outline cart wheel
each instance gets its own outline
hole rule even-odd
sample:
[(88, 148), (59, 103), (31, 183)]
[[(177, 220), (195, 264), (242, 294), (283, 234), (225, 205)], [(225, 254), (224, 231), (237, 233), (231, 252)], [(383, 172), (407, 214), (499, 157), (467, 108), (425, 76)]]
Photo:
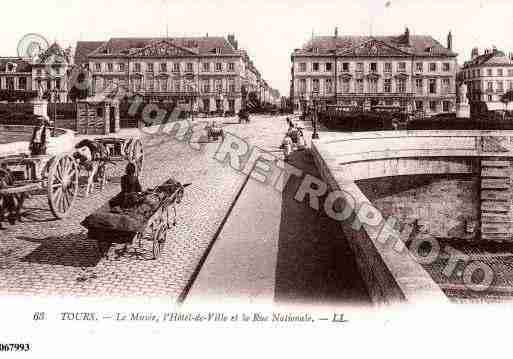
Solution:
[(157, 230), (153, 238), (153, 257), (154, 259), (158, 259), (164, 247), (165, 243), (167, 239), (167, 231), (165, 227), (166, 226), (161, 225)]
[(78, 176), (79, 178), (78, 168), (76, 163), (70, 155), (61, 155), (53, 158), (49, 168), (47, 183), (47, 192), (49, 207), (55, 217), (59, 219), (65, 218), (73, 204), (78, 192)]

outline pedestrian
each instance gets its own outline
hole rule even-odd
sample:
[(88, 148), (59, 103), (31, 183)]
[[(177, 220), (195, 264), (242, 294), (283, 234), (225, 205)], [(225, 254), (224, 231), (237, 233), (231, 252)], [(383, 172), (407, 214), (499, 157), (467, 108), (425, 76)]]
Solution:
[(287, 134), (284, 139), (282, 144), (283, 148), (284, 158), (285, 161), (288, 161), (289, 157), (292, 152), (292, 139)]
[(37, 126), (35, 126), (33, 132), (31, 140), (29, 146), (30, 152), (32, 156), (36, 156), (45, 155), (47, 150), (46, 145), (47, 147), (48, 128), (48, 124), (47, 119), (41, 118)]

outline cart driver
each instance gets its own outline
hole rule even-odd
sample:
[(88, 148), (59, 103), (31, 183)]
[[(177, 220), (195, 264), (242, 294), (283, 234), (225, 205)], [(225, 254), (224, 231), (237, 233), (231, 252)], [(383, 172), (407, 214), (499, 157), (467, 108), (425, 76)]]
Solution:
[(119, 206), (123, 208), (128, 208), (132, 207), (138, 203), (140, 198), (140, 192), (142, 192), (142, 188), (138, 179), (136, 175), (136, 168), (135, 163), (129, 162), (126, 167), (125, 174), (121, 178), (121, 191), (116, 200), (111, 202), (109, 206), (114, 207)]

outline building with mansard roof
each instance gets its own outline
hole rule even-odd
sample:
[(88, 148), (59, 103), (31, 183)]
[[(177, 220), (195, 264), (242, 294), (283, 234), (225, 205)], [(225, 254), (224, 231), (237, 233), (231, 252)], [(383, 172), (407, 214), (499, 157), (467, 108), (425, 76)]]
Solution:
[(302, 111), (313, 103), (330, 104), (350, 108), (358, 108), (368, 110), (382, 106), (401, 109), (406, 112), (412, 113), (417, 112), (430, 115), (455, 111), (456, 97), (456, 82), (457, 54), (452, 51), (452, 33), (448, 34), (446, 47), (430, 36), (420, 35), (411, 35), (409, 30), (398, 36), (341, 36), (336, 28), (333, 36), (315, 36), (302, 47), (294, 50), (291, 56), (292, 61), (290, 95), (291, 103), (296, 111)]
[(470, 60), (464, 63), (459, 74), (459, 79), (466, 84), (468, 90), (467, 94), (469, 101), (472, 114), (478, 115), (487, 111), (508, 110), (513, 112), (513, 101), (505, 101), (505, 94), (509, 92), (513, 92), (513, 53), (507, 54), (495, 48), (485, 50), (483, 54), (479, 54), (479, 49), (475, 47), (472, 51)]
[(40, 88), (45, 97), (52, 102), (66, 102), (69, 89), (69, 71), (72, 65), (72, 57), (69, 49), (63, 50), (56, 42), (33, 59), (27, 58), (8, 57), (0, 58), (0, 101), (27, 101), (36, 96)]
[(237, 112), (243, 107), (252, 105), (245, 103), (249, 92), (259, 93), (265, 82), (246, 52), (240, 49), (234, 35), (228, 35), (227, 38), (207, 36), (203, 37), (163, 38), (112, 38), (106, 42), (82, 41), (77, 43), (75, 54), (75, 64), (89, 69), (92, 79), (92, 96), (101, 93), (105, 94), (122, 89), (130, 93), (140, 94), (149, 102), (185, 102), (196, 111), (205, 112)]

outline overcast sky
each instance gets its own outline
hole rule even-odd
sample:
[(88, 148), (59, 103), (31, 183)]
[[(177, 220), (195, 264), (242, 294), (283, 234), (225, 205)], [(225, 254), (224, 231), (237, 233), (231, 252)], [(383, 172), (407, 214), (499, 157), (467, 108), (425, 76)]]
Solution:
[(142, 36), (165, 36), (167, 23), (170, 36), (202, 36), (208, 33), (212, 36), (225, 36), (229, 33), (235, 33), (240, 45), (247, 50), (266, 80), (283, 94), (288, 95), (290, 75), (290, 55), (293, 49), (299, 47), (312, 36), (312, 31), (318, 35), (333, 34), (334, 28), (339, 26), (339, 34), (353, 35), (374, 33), (389, 35), (402, 33), (407, 25), (412, 34), (429, 34), (445, 45), (448, 31), (453, 30), (455, 52), (459, 53), (459, 64), (468, 59), (472, 47), (477, 46), (481, 49), (494, 45), (506, 52), (513, 51), (513, 0), (363, 0), (359, 1), (337, 0), (261, 0), (255, 1), (241, 0), (57, 0), (17, 0), (2, 5), (0, 56), (16, 56), (17, 43), (24, 34), (34, 32), (44, 36), (51, 42), (57, 40), (63, 47), (72, 46), (79, 40), (106, 40), (111, 37)]

